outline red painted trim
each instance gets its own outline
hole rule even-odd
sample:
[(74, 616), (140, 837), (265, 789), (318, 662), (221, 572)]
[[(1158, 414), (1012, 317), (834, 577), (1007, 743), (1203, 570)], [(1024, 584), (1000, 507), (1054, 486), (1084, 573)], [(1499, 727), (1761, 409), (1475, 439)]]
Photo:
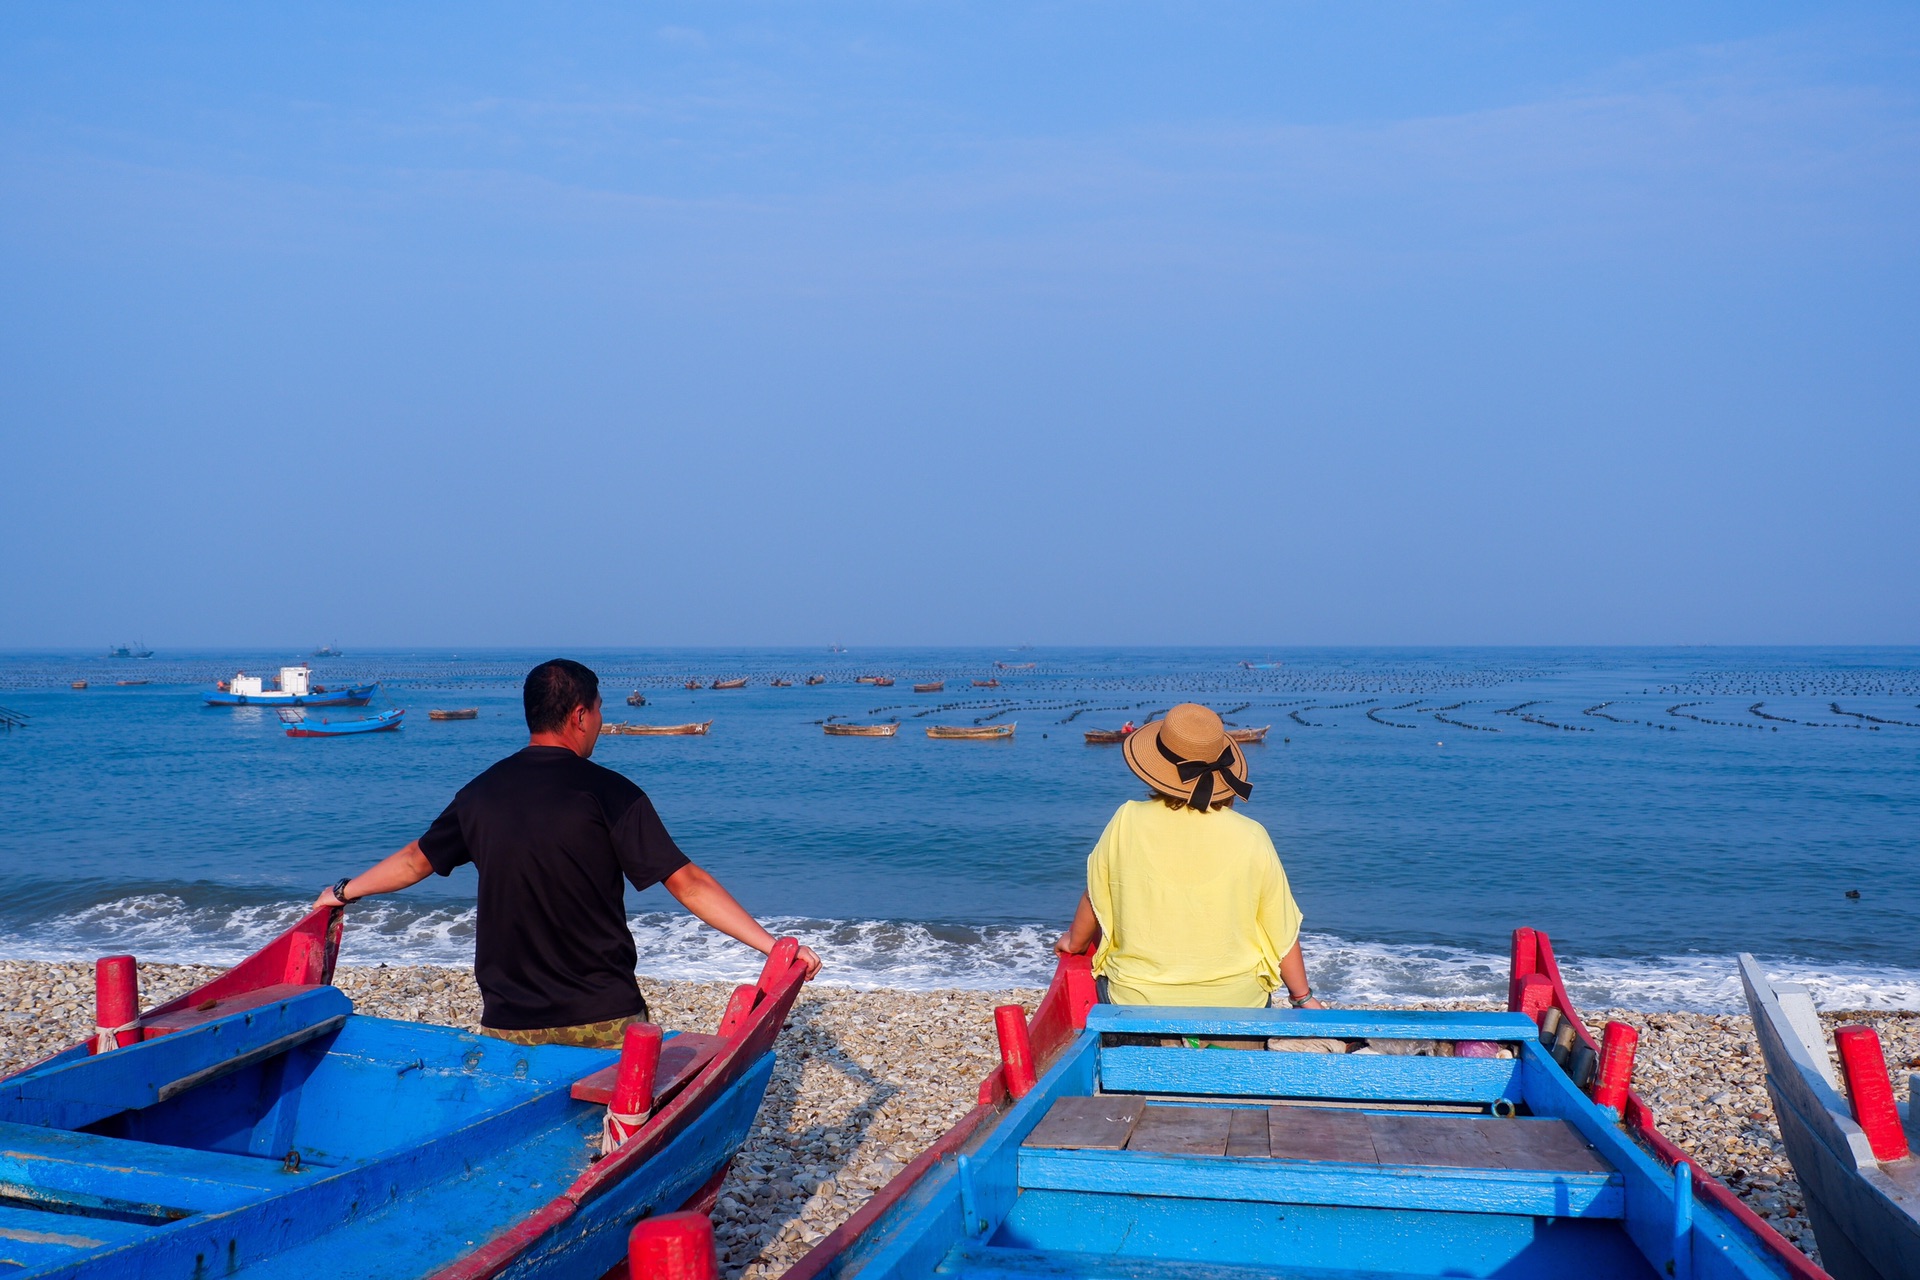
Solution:
[[(1689, 1164), (1694, 1195), (1741, 1223), (1795, 1280), (1833, 1280), (1830, 1276), (1756, 1214), (1729, 1187), (1695, 1163), (1692, 1158), (1657, 1129), (1653, 1111), (1637, 1093), (1628, 1093), (1624, 1127), (1667, 1165)], [(1537, 930), (1516, 930), (1514, 944), (1515, 971), (1509, 989), (1517, 991), (1524, 974), (1517, 970), (1522, 962), (1531, 966), (1526, 972), (1545, 976), (1551, 984), (1554, 1002), (1579, 1036), (1596, 1054), (1600, 1050), (1571, 1002), (1557, 966), (1548, 934)], [(1532, 956), (1521, 959), (1521, 933), (1531, 935), (1534, 944)]]

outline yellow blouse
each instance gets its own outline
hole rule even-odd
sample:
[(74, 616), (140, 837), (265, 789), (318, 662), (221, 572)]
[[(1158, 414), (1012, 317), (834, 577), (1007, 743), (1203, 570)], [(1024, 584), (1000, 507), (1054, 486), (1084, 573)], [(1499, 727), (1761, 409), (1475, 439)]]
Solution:
[(1088, 858), (1088, 893), (1104, 934), (1091, 964), (1096, 975), (1106, 976), (1114, 1003), (1189, 1006), (1262, 1007), (1280, 982), (1279, 961), (1297, 940), (1302, 920), (1272, 841), (1262, 825), (1231, 808), (1202, 813), (1151, 799), (1122, 803)]

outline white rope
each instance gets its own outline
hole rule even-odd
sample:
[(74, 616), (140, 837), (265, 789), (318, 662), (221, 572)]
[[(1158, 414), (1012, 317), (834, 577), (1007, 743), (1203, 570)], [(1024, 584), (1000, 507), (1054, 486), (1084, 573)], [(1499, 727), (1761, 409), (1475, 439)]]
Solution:
[[(610, 1106), (603, 1120), (601, 1143), (602, 1156), (611, 1155), (633, 1131), (640, 1127), (647, 1118), (647, 1113), (616, 1113)], [(624, 1134), (617, 1130), (616, 1125), (625, 1130)]]
[(140, 1024), (137, 1015), (134, 1019), (118, 1027), (111, 1028), (95, 1025), (94, 1053), (104, 1053), (119, 1047), (117, 1038), (119, 1034), (133, 1030)]

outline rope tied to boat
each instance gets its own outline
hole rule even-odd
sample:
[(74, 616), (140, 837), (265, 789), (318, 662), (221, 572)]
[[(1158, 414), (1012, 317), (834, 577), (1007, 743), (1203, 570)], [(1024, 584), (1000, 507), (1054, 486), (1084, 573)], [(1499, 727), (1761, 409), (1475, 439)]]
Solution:
[(1204, 811), (1209, 808), (1213, 798), (1214, 778), (1219, 777), (1243, 802), (1251, 797), (1251, 784), (1237, 777), (1232, 771), (1234, 751), (1231, 741), (1218, 757), (1211, 762), (1186, 760), (1168, 748), (1161, 737), (1155, 737), (1155, 745), (1165, 759), (1176, 766), (1181, 782), (1195, 782), (1188, 804), (1193, 809)]
[(610, 1105), (603, 1119), (601, 1139), (601, 1151), (603, 1156), (611, 1155), (627, 1138), (645, 1122), (648, 1113), (616, 1113)]
[(95, 1053), (104, 1053), (119, 1047), (117, 1038), (119, 1034), (131, 1031), (138, 1027), (140, 1021), (137, 1017), (117, 1027), (112, 1028), (96, 1025), (93, 1043)]

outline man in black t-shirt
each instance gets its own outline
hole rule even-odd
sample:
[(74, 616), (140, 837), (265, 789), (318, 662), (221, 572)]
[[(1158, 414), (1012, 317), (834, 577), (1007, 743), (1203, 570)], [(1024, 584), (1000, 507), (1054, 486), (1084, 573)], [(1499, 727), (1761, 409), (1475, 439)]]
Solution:
[[(602, 722), (597, 676), (583, 665), (562, 659), (536, 666), (525, 683), (524, 700), (530, 745), (491, 767), (463, 787), (423, 836), (360, 875), (342, 880), (319, 895), (316, 906), (336, 906), (373, 894), (391, 892), (471, 862), (479, 872), (475, 976), (483, 997), (482, 1023), (489, 1033), (523, 1043), (566, 1043), (618, 1048), (626, 1024), (649, 1017), (634, 975), (637, 952), (625, 918), (623, 881), (641, 890), (660, 883), (703, 922), (764, 953), (775, 940), (718, 882), (679, 851), (646, 794), (627, 777), (590, 762)], [(798, 954), (813, 977), (821, 961), (804, 946)]]

